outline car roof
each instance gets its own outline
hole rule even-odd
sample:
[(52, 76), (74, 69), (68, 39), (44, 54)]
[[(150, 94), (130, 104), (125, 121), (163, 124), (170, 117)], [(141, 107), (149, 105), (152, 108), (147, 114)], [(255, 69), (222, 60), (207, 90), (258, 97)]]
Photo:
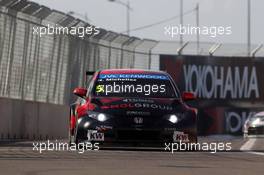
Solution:
[(101, 70), (100, 73), (101, 74), (160, 74), (167, 75), (167, 73), (163, 71), (153, 70), (136, 69), (135, 69), (103, 69), (105, 70)]

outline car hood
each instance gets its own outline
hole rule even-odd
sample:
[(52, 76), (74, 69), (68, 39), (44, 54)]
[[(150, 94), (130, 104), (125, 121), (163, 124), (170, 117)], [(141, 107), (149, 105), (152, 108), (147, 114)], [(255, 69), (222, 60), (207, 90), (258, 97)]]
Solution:
[(264, 126), (264, 118), (256, 118), (256, 119), (249, 121), (248, 120), (248, 125), (251, 126), (255, 127), (256, 125), (256, 127), (259, 126)]
[(160, 115), (171, 114), (177, 111), (178, 112), (183, 111), (185, 108), (185, 104), (184, 106), (180, 99), (172, 99), (146, 98), (104, 98), (100, 97), (102, 98), (95, 98), (91, 101), (96, 105), (95, 111), (115, 115), (134, 115), (138, 116), (151, 115)]

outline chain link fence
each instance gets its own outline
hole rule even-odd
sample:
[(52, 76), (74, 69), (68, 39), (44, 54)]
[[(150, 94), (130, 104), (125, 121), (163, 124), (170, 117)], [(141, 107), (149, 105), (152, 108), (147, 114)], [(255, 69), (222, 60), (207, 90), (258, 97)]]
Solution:
[[(153, 69), (159, 69), (159, 54), (180, 54), (209, 55), (211, 48), (218, 46), (214, 43), (186, 43), (185, 48), (177, 42), (160, 42), (152, 40), (143, 40), (135, 37), (131, 37), (124, 35), (101, 29), (98, 35), (81, 37), (70, 35), (57, 34), (41, 36), (34, 34), (34, 27), (47, 27), (49, 25), (68, 27), (86, 27), (90, 25), (83, 21), (58, 11), (52, 10), (48, 8), (26, 0), (0, 0), (0, 97), (3, 97), (57, 104), (69, 104), (72, 100), (71, 92), (75, 87), (84, 85), (85, 71), (94, 71), (105, 68), (130, 68)], [(227, 53), (231, 56), (233, 54), (245, 54), (244, 51), (235, 50)], [(219, 55), (223, 54), (220, 49), (215, 53)], [(184, 52), (178, 52), (180, 48)], [(258, 53), (264, 53), (262, 50)], [(253, 48), (258, 46), (251, 46)]]
[(101, 29), (99, 34), (95, 36), (86, 36), (80, 39), (79, 36), (58, 34), (40, 36), (33, 33), (33, 28), (47, 27), (49, 25), (55, 25), (67, 27), (86, 27), (88, 24), (63, 13), (51, 10), (46, 7), (40, 6), (31, 2), (24, 1), (24, 5), (16, 1), (0, 1), (1, 5), (0, 16), (0, 96), (3, 97), (59, 104), (68, 104), (72, 100), (71, 91), (74, 87), (83, 86), (86, 71), (94, 71), (105, 68), (139, 68), (148, 69), (151, 57), (150, 50), (157, 42), (148, 40), (142, 40), (134, 37), (130, 37)]

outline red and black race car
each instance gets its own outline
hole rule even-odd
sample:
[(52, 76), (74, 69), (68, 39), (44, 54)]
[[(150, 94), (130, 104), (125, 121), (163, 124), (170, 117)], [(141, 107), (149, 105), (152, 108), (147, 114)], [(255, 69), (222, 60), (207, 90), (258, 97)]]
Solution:
[(86, 88), (76, 88), (73, 93), (79, 97), (76, 103), (71, 106), (69, 137), (71, 143), (79, 143), (84, 142), (95, 143), (149, 143), (180, 142), (188, 142), (197, 143), (197, 110), (186, 105), (184, 101), (196, 99), (192, 93), (185, 92), (181, 94), (173, 80), (167, 73), (158, 71), (127, 69), (109, 69), (95, 72)]

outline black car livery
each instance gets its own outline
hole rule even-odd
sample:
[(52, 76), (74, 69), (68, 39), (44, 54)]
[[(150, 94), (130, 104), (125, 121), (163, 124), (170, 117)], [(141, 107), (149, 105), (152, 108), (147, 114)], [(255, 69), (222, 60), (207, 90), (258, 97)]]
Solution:
[(70, 137), (70, 141), (75, 143), (84, 142), (98, 142), (103, 144), (108, 143), (149, 143), (180, 142), (197, 142), (197, 110), (186, 105), (184, 101), (194, 99), (194, 94), (186, 92), (181, 94), (172, 79), (167, 73), (159, 71), (154, 71), (123, 69), (112, 69), (110, 70), (102, 70), (94, 73), (93, 77), (87, 88), (76, 88), (73, 93), (80, 97), (75, 104), (71, 105), (70, 125), (69, 129)]

